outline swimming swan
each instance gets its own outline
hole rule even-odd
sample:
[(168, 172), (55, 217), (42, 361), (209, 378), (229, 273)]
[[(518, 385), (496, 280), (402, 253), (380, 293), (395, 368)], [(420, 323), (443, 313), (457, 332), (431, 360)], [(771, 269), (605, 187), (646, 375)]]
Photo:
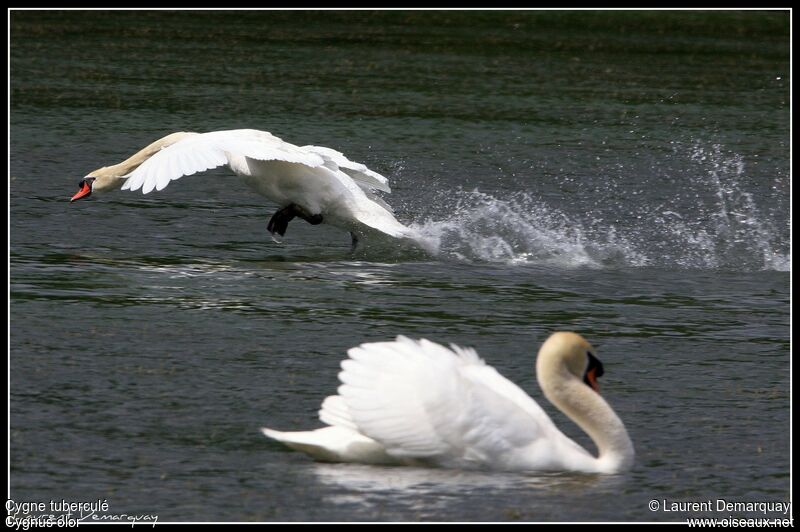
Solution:
[(265, 435), (322, 461), (433, 466), (471, 469), (476, 468), (510, 471), (569, 471), (599, 473), (614, 473), (629, 469), (634, 460), (634, 448), (623, 423), (600, 394), (596, 379), (603, 374), (603, 366), (593, 354), (593, 347), (577, 333), (557, 332), (548, 338), (539, 351), (536, 366), (538, 381), (546, 397), (589, 435), (598, 448), (599, 456), (595, 457), (562, 433), (537, 403), (521, 389), (482, 361), (474, 350), (451, 345), (451, 349), (424, 339), (417, 341), (401, 336), (390, 342), (366, 343), (348, 350), (349, 358), (341, 362), (339, 395), (326, 397), (318, 416), (328, 427), (306, 432), (283, 432), (262, 428)]
[(242, 178), (254, 190), (280, 206), (268, 222), (267, 229), (273, 234), (284, 235), (289, 222), (296, 216), (314, 225), (324, 222), (350, 231), (355, 246), (358, 236), (371, 229), (399, 238), (411, 236), (411, 230), (396, 220), (389, 206), (375, 195), (375, 191), (391, 192), (386, 178), (363, 165), (349, 160), (341, 153), (330, 148), (315, 146), (296, 147), (265, 131), (241, 129), (203, 133), (178, 132), (159, 139), (119, 164), (101, 168), (90, 173), (79, 183), (80, 190), (71, 197), (71, 202), (98, 192), (119, 189), (135, 191), (141, 189), (144, 194), (165, 188), (172, 180), (225, 165)]

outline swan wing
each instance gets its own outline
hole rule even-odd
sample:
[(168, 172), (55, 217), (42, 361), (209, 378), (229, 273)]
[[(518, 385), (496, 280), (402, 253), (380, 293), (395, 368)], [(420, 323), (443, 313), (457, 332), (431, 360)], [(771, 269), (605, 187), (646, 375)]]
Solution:
[(334, 171), (340, 170), (345, 173), (363, 189), (366, 191), (373, 190), (378, 190), (390, 193), (391, 190), (388, 184), (388, 179), (382, 175), (369, 169), (363, 164), (351, 161), (345, 157), (342, 153), (330, 148), (310, 145), (301, 147), (303, 150), (320, 155), (324, 160), (327, 167)]
[(544, 450), (560, 434), (544, 411), (527, 394), (483, 362), (473, 350), (454, 346), (450, 349), (426, 340), (416, 341), (400, 336), (395, 341), (363, 344), (348, 351), (349, 358), (342, 362), (341, 385), (338, 391), (347, 410), (347, 424), (354, 424), (360, 433), (380, 443), (389, 455), (401, 458), (427, 458), (445, 465), (464, 466), (472, 465), (515, 468), (522, 452), (538, 445)]
[(275, 160), (301, 164), (311, 167), (321, 166), (326, 162), (321, 155), (308, 151), (286, 142), (267, 132), (255, 130), (231, 130), (210, 132), (188, 136), (165, 147), (146, 160), (128, 175), (121, 189), (134, 191), (141, 188), (145, 195), (154, 189), (162, 190), (173, 180), (228, 164), (234, 156), (238, 161), (243, 157), (262, 161)]
[(323, 402), (319, 411), (319, 416), (320, 420), (329, 425), (342, 427), (350, 430), (357, 431), (357, 427), (351, 416), (347, 405), (341, 396), (336, 395), (332, 396), (328, 396)]

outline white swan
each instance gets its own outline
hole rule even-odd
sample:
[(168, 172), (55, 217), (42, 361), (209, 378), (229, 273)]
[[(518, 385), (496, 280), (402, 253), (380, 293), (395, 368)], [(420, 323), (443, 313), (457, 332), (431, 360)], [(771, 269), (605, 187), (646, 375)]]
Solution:
[(267, 132), (249, 129), (202, 133), (176, 132), (156, 141), (121, 163), (90, 172), (79, 184), (80, 190), (70, 198), (72, 202), (95, 193), (113, 189), (134, 190), (142, 189), (144, 194), (165, 188), (172, 180), (226, 165), (258, 193), (278, 204), (281, 208), (269, 219), (268, 230), (273, 234), (284, 235), (289, 221), (297, 216), (315, 225), (324, 222), (351, 232), (354, 246), (358, 236), (372, 229), (397, 238), (411, 236), (411, 230), (396, 220), (389, 206), (375, 195), (374, 191), (390, 192), (387, 179), (363, 165), (349, 160), (341, 153), (332, 149), (318, 146), (294, 146)]
[(621, 420), (599, 394), (596, 379), (604, 373), (602, 365), (592, 352), (592, 346), (578, 334), (558, 331), (548, 338), (539, 351), (536, 366), (538, 381), (546, 397), (590, 436), (598, 448), (599, 456), (595, 457), (562, 433), (537, 403), (521, 389), (482, 361), (474, 350), (451, 345), (451, 349), (423, 339), (416, 341), (400, 336), (393, 342), (366, 343), (348, 350), (349, 359), (343, 360), (338, 395), (326, 397), (318, 416), (328, 427), (306, 432), (283, 432), (262, 428), (265, 435), (323, 461), (418, 465), (464, 468), (481, 468), (511, 471), (570, 471), (600, 473), (615, 473), (631, 468), (634, 456), (633, 445)]

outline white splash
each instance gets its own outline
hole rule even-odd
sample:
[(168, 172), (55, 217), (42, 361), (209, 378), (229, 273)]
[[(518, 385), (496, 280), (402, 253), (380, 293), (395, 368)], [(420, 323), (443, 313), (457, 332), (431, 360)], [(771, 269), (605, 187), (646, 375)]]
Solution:
[(526, 194), (518, 193), (503, 200), (476, 190), (470, 192), (458, 191), (455, 195), (455, 205), (449, 208), (451, 215), (445, 220), (429, 220), (411, 225), (419, 234), (418, 241), (423, 248), (433, 255), (457, 260), (515, 264), (519, 263), (549, 265), (560, 267), (581, 267), (600, 268), (613, 264), (626, 264), (643, 265), (644, 258), (634, 251), (624, 239), (618, 236), (613, 226), (609, 227), (601, 234), (587, 228), (583, 222), (573, 219)]
[[(544, 265), (564, 268), (655, 267), (675, 269), (725, 269), (749, 271), (766, 270), (788, 271), (791, 267), (790, 253), (785, 238), (772, 221), (781, 217), (769, 198), (758, 198), (762, 205), (760, 210), (753, 192), (748, 192), (744, 183), (746, 164), (741, 156), (725, 151), (717, 143), (708, 149), (696, 144), (678, 154), (687, 158), (691, 170), (674, 176), (676, 193), (657, 204), (642, 204), (639, 195), (615, 204), (618, 210), (610, 214), (601, 212), (598, 198), (565, 197), (562, 201), (569, 201), (573, 215), (536, 197), (534, 192), (517, 192), (501, 198), (477, 190), (449, 192), (433, 200), (437, 212), (448, 212), (444, 219), (427, 219), (410, 225), (418, 233), (417, 242), (427, 253), (440, 258), (471, 262)], [(619, 194), (615, 183), (608, 182), (609, 190)], [(575, 208), (575, 202), (587, 203)], [(620, 220), (611, 224), (608, 218)]]
[(758, 206), (753, 193), (747, 191), (744, 183), (746, 166), (743, 157), (735, 153), (726, 152), (720, 144), (714, 144), (709, 148), (696, 144), (689, 149), (690, 158), (697, 168), (697, 173), (687, 176), (684, 188), (691, 199), (681, 198), (653, 218), (662, 231), (660, 238), (676, 251), (673, 258), (676, 264), (684, 268), (789, 271), (791, 262), (789, 253), (781, 251), (782, 237), (769, 212), (765, 214)]

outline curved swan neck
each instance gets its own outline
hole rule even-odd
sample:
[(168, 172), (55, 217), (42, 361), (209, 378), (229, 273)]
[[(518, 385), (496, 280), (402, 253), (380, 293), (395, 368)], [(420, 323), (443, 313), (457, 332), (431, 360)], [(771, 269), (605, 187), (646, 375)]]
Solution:
[(589, 435), (597, 447), (599, 455), (594, 461), (598, 472), (615, 472), (627, 469), (632, 465), (634, 456), (633, 444), (622, 422), (607, 402), (598, 394), (561, 366), (560, 368), (537, 372), (540, 385), (547, 399), (572, 420)]

